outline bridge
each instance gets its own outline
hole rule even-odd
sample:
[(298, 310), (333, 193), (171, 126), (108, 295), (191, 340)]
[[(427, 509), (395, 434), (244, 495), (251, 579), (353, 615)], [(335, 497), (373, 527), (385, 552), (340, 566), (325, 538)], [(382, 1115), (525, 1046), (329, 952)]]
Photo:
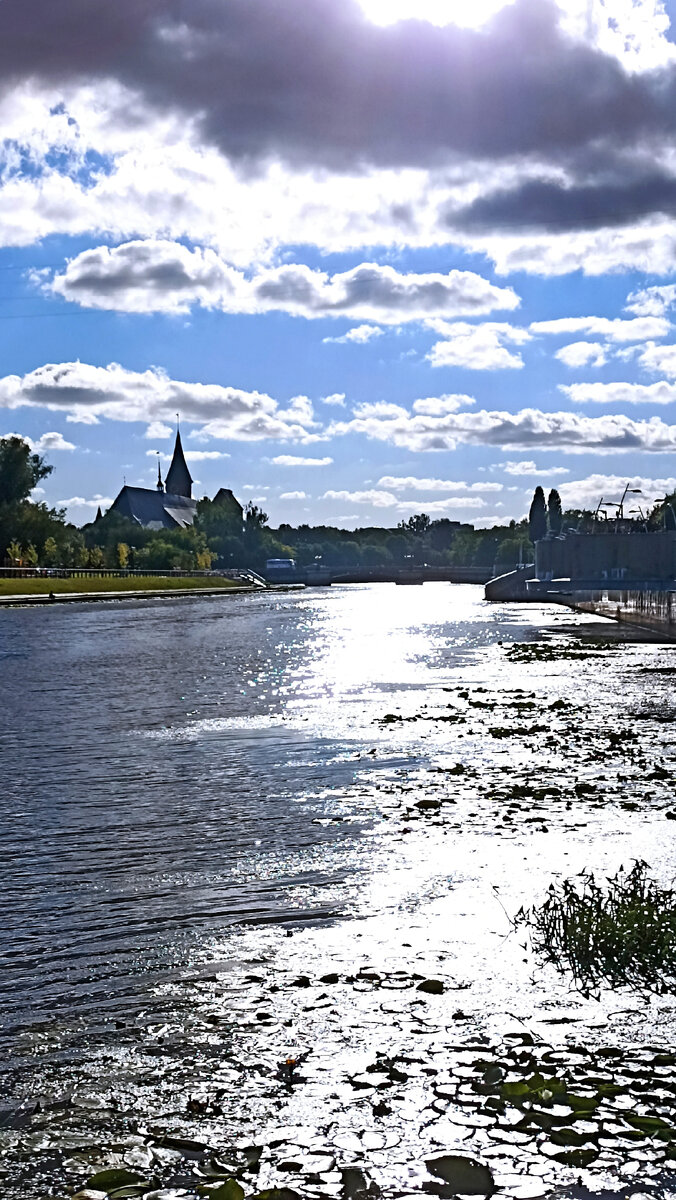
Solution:
[(435, 567), (426, 565), (402, 567), (392, 566), (364, 567), (359, 566), (347, 567), (312, 564), (305, 567), (300, 566), (266, 572), (268, 583), (302, 583), (308, 586), (329, 586), (333, 584), (360, 584), (375, 583), (420, 584), (439, 581), (457, 583), (485, 584), (491, 577), (491, 570), (480, 567)]

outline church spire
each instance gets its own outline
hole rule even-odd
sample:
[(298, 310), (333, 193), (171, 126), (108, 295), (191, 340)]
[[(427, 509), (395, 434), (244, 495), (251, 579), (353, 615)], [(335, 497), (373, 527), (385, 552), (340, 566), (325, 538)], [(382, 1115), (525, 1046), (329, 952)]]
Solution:
[(183, 496), (187, 498), (192, 498), (192, 478), (189, 472), (183, 451), (179, 429), (177, 428), (174, 450), (171, 464), (165, 478), (165, 488), (167, 493)]
[(164, 492), (164, 485), (161, 476), (161, 471), (159, 453), (158, 454), (158, 475), (156, 487), (158, 492)]

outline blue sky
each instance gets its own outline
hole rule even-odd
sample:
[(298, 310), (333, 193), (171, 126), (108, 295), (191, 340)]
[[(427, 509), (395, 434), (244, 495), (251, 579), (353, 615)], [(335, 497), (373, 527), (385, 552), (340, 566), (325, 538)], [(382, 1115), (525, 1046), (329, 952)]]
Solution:
[(84, 523), (127, 483), (153, 485), (158, 461), (168, 462), (177, 413), (198, 496), (225, 486), (265, 507), (272, 523), (393, 524), (419, 510), (483, 526), (524, 516), (535, 484), (558, 487), (568, 505), (591, 506), (633, 485), (643, 506), (676, 487), (676, 52), (673, 5), (656, 0), (317, 0), (184, 0), (53, 5), (6, 0), (0, 15), (0, 433), (27, 436), (55, 467), (42, 496)]

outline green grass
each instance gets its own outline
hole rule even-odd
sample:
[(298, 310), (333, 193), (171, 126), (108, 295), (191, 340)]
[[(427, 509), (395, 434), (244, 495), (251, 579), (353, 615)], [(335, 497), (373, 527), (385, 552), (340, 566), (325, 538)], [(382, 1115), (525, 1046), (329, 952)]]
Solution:
[(229, 588), (237, 585), (235, 580), (217, 576), (210, 577), (140, 576), (103, 577), (93, 576), (64, 578), (46, 577), (32, 578), (0, 578), (0, 596), (37, 595), (78, 593), (140, 591), (150, 591), (198, 588)]
[(676, 891), (659, 886), (650, 876), (647, 864), (638, 860), (628, 872), (622, 868), (601, 887), (591, 873), (583, 872), (576, 881), (550, 886), (547, 898), (541, 906), (517, 913), (516, 924), (528, 924), (534, 948), (561, 969), (570, 968), (578, 986), (586, 990), (598, 988), (601, 983), (664, 992), (676, 992)]

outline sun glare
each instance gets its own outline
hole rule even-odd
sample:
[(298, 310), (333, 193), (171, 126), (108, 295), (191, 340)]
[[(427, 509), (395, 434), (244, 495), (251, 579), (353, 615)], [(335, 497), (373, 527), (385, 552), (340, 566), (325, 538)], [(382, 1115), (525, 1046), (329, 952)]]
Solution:
[(368, 19), (376, 24), (387, 25), (409, 18), (418, 18), (439, 26), (454, 24), (458, 26), (478, 28), (499, 10), (507, 5), (512, 0), (359, 0), (361, 6)]

